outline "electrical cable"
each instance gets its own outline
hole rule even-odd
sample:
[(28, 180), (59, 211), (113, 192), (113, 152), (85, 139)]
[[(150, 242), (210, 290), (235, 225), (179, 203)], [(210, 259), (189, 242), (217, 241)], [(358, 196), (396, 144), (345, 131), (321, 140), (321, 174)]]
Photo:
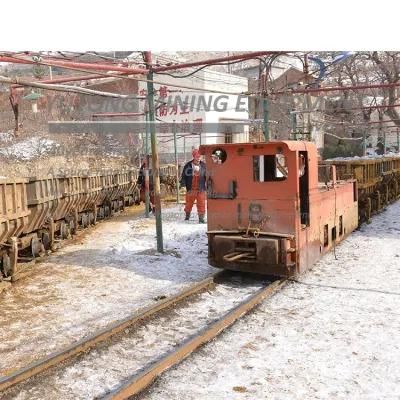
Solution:
[[(73, 70), (87, 73), (94, 74), (105, 77), (114, 77), (120, 79), (132, 80), (137, 81), (148, 82), (152, 82), (156, 84), (169, 86), (186, 89), (191, 91), (198, 92), (203, 92), (206, 90), (203, 88), (198, 88), (191, 86), (167, 82), (163, 82), (155, 80), (150, 80), (143, 78), (138, 78), (130, 76), (98, 71), (88, 70), (87, 69), (68, 66), (55, 66), (62, 69)], [(256, 97), (246, 92), (235, 92), (223, 91), (219, 90), (207, 89), (206, 91), (210, 93), (224, 94), (240, 96), (251, 97)], [(53, 66), (51, 62), (35, 61), (35, 64), (42, 65)], [(26, 61), (26, 59), (7, 55), (9, 57), (14, 58), (17, 60), (22, 60)]]
[(332, 285), (327, 285), (315, 283), (313, 283), (301, 281), (295, 278), (288, 278), (288, 280), (302, 285), (319, 287), (324, 288), (328, 288), (341, 290), (356, 291), (375, 293), (379, 293), (383, 294), (400, 296), (400, 292), (395, 292), (387, 291), (371, 288), (364, 288), (344, 287)]

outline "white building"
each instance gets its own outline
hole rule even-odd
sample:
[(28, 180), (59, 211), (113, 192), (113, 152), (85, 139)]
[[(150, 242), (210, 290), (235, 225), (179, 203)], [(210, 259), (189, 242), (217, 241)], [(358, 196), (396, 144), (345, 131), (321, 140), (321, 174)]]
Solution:
[[(239, 95), (248, 91), (248, 82), (247, 78), (210, 70), (204, 69), (197, 72), (192, 76), (180, 78), (162, 74), (154, 74), (154, 81), (163, 83), (155, 83), (156, 114), (157, 122), (177, 122), (177, 141), (178, 153), (190, 155), (192, 148), (196, 148), (201, 144), (249, 142), (248, 126), (234, 126), (234, 122), (247, 123), (249, 117), (247, 97)], [(174, 139), (169, 127), (164, 130), (161, 123), (161, 133), (158, 133), (159, 153), (166, 158), (174, 153)], [(147, 82), (139, 82), (139, 95), (145, 95), (147, 91)], [(180, 72), (171, 72), (175, 76), (179, 76)], [(175, 88), (174, 84), (181, 86)], [(187, 88), (197, 88), (193, 90)]]

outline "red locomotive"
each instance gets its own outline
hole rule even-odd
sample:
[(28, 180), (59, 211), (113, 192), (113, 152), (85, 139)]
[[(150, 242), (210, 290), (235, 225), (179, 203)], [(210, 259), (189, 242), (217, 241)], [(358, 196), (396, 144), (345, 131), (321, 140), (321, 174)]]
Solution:
[(209, 145), (201, 145), (200, 152), (206, 156), (208, 193), (208, 222), (209, 262), (213, 267), (280, 276), (291, 276), (302, 273), (335, 245), (353, 231), (358, 225), (357, 185), (354, 179), (337, 182), (335, 165), (318, 165), (318, 155), (315, 145), (309, 142), (289, 141), (282, 142)]

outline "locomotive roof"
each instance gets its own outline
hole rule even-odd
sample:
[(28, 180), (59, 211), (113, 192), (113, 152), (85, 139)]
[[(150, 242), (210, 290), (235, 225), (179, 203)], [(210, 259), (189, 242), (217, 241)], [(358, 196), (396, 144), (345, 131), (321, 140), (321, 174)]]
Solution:
[(200, 151), (212, 148), (214, 149), (217, 147), (223, 147), (227, 149), (240, 147), (251, 148), (262, 145), (265, 146), (271, 146), (275, 147), (280, 145), (284, 145), (292, 151), (303, 151), (310, 147), (315, 147), (314, 143), (307, 141), (272, 141), (268, 142), (238, 143), (231, 143), (227, 144), (223, 143), (219, 144), (218, 143), (214, 144), (202, 145), (200, 147)]

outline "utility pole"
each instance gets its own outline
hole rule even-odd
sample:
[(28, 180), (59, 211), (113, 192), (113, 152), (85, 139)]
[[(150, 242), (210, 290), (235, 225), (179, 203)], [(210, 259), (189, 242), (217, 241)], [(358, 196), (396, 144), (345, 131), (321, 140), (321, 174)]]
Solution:
[(386, 153), (386, 129), (383, 134), (383, 143), (384, 147), (383, 152), (384, 156)]
[(292, 128), (292, 140), (297, 140), (296, 132), (297, 124), (297, 120), (295, 107), (294, 109), (293, 107), (291, 111), (289, 108), (289, 119), (291, 120)]
[(270, 141), (269, 122), (269, 101), (267, 95), (266, 81), (267, 73), (269, 71), (265, 71), (265, 74), (260, 74), (262, 92), (263, 96), (262, 100), (263, 112), (263, 129), (264, 139), (265, 143)]
[[(307, 131), (309, 135), (311, 141), (311, 133), (312, 129), (311, 122), (311, 97), (309, 93), (306, 93), (306, 97), (307, 125)], [(305, 81), (308, 85), (309, 81), (309, 71), (308, 56), (306, 53), (304, 56), (304, 69)]]
[(149, 120), (148, 112), (145, 113), (146, 126), (145, 147), (145, 158), (146, 166), (144, 170), (145, 186), (145, 218), (149, 218), (150, 201), (150, 197), (149, 188), (150, 190), (149, 177), (150, 160), (149, 151), (149, 135), (150, 131), (148, 122)]
[(265, 143), (270, 141), (269, 124), (269, 102), (266, 93), (264, 93), (263, 104), (263, 129)]
[(153, 182), (154, 192), (155, 210), (156, 224), (157, 246), (157, 252), (164, 253), (163, 242), (162, 222), (161, 205), (160, 183), (159, 166), (159, 162), (155, 124), (154, 88), (153, 79), (152, 57), (150, 51), (145, 51), (144, 55), (146, 66), (149, 71), (147, 75), (148, 108), (148, 116), (149, 114), (148, 122), (150, 126), (151, 147), (152, 153), (152, 162)]
[(397, 128), (397, 152), (400, 153), (400, 141), (399, 128)]
[(364, 129), (363, 136), (363, 156), (366, 156), (366, 129)]
[(175, 160), (176, 176), (176, 199), (178, 205), (180, 200), (179, 187), (179, 167), (177, 149), (177, 136), (175, 120), (173, 125), (174, 145), (174, 156)]

